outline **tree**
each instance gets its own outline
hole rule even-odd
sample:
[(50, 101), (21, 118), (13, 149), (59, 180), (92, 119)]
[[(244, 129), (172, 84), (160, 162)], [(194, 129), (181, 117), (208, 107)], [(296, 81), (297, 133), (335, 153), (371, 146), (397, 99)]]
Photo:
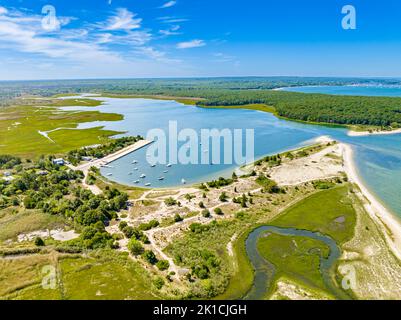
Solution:
[(157, 260), (156, 256), (153, 251), (149, 250), (146, 250), (143, 254), (143, 258), (148, 262), (153, 265), (154, 265), (158, 262), (158, 258)]
[(223, 215), (223, 212), (221, 208), (215, 208), (214, 211), (216, 215)]
[(201, 202), (203, 201), (199, 202), (199, 207), (201, 208), (205, 208), (205, 206), (203, 202)]
[(137, 240), (133, 238), (132, 237), (128, 243), (128, 248), (130, 251), (134, 256), (138, 256), (144, 253), (144, 249), (141, 243)]

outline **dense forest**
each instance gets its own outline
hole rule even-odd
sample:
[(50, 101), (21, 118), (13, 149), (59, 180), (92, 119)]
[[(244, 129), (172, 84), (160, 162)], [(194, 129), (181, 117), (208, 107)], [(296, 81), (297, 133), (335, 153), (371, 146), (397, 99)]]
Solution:
[(167, 96), (204, 98), (196, 103), (201, 106), (213, 106), (257, 104), (266, 104), (274, 107), (278, 115), (287, 118), (306, 121), (353, 125), (370, 125), (386, 127), (401, 127), (401, 98), (377, 97), (339, 96), (317, 94), (310, 94), (271, 90), (280, 87), (315, 85), (350, 85), (354, 84), (371, 85), (401, 85), (401, 81), (397, 79), (320, 78), (281, 77), (245, 77), (239, 78), (161, 79), (82, 80), (48, 81), (0, 82), (0, 100), (3, 104), (20, 103), (17, 97), (29, 95), (52, 96), (56, 94), (77, 93), (94, 93), (144, 95), (163, 95)]

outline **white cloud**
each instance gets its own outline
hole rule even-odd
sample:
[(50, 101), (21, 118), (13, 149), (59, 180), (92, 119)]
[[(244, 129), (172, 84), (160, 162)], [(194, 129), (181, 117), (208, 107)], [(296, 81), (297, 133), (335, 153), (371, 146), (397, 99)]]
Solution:
[(6, 14), (8, 11), (7, 9), (1, 6), (0, 7), (0, 15)]
[(169, 1), (165, 3), (159, 8), (163, 9), (172, 7), (176, 5), (177, 3), (177, 1)]
[(178, 35), (182, 33), (178, 32), (177, 32), (180, 28), (180, 26), (179, 25), (175, 25), (173, 26), (168, 29), (163, 30), (159, 30), (159, 33), (164, 36)]
[(204, 40), (195, 39), (195, 40), (184, 42), (178, 43), (177, 46), (178, 49), (187, 49), (201, 47), (205, 46), (206, 44)]
[(133, 13), (128, 10), (124, 8), (118, 8), (115, 15), (109, 18), (105, 26), (104, 27), (105, 30), (111, 30), (109, 31), (118, 30), (128, 30), (139, 29), (141, 26), (142, 19), (140, 18), (134, 18), (138, 15), (134, 13)]

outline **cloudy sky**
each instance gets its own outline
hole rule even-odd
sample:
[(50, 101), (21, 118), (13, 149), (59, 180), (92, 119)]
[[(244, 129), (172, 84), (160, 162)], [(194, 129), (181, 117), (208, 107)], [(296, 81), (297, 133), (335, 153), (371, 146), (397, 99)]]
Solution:
[[(163, 77), (275, 75), (322, 76), (384, 76), (401, 77), (401, 0), (368, 1), (364, 0), (246, 0), (79, 0), (0, 0), (0, 80), (33, 79)], [(345, 14), (341, 12), (345, 5), (353, 5), (356, 15), (356, 29), (345, 30), (341, 25)]]

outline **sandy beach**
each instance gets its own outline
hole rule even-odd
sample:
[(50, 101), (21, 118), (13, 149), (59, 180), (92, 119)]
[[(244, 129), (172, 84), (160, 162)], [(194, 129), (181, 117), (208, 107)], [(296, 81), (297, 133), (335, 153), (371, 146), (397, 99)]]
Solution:
[(401, 260), (401, 224), (399, 220), (373, 196), (373, 195), (362, 182), (357, 173), (353, 159), (353, 150), (349, 145), (341, 144), (343, 149), (344, 169), (350, 181), (358, 185), (363, 196), (368, 201), (364, 201), (364, 205), (365, 209), (369, 214), (382, 228), (386, 237), (388, 244), (396, 256)]
[(347, 133), (348, 136), (355, 137), (365, 136), (378, 135), (386, 135), (401, 134), (401, 129), (395, 129), (397, 130), (385, 131), (375, 131), (371, 132), (367, 131), (355, 131), (349, 130)]

